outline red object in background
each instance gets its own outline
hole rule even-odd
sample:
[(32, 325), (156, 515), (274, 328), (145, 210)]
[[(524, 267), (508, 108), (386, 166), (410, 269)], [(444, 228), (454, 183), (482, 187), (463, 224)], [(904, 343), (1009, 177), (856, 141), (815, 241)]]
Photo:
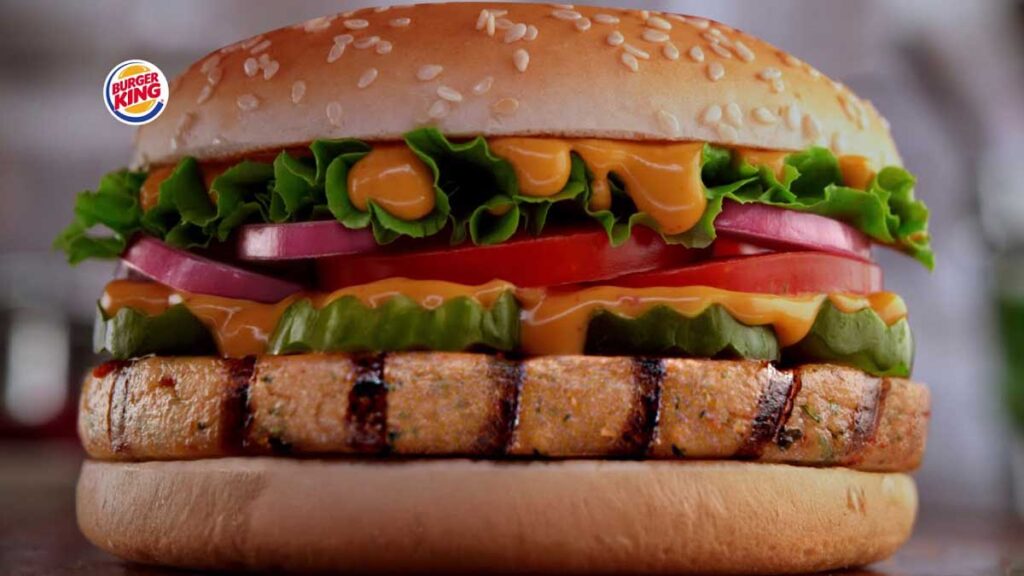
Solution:
[(704, 285), (734, 291), (777, 294), (820, 293), (848, 292), (866, 294), (883, 290), (883, 275), (881, 269), (875, 264), (841, 256), (810, 252), (788, 252), (728, 259), (668, 270), (641, 273), (610, 280), (607, 284), (632, 287)]
[(522, 287), (538, 287), (599, 281), (631, 273), (679, 266), (692, 261), (700, 252), (677, 245), (667, 245), (657, 233), (642, 227), (634, 228), (632, 236), (620, 247), (612, 247), (603, 228), (590, 226), (584, 229), (547, 233), (538, 237), (522, 235), (499, 244), (484, 246), (437, 246), (411, 252), (379, 252), (362, 255), (326, 258), (316, 261), (321, 289), (332, 290), (391, 277), (402, 277), (416, 279), (434, 279), (467, 284), (479, 284), (501, 278)]

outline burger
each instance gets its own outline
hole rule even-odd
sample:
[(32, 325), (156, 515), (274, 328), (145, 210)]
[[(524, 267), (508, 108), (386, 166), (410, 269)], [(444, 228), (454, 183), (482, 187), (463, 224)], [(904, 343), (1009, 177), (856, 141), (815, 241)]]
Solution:
[(86, 376), (79, 411), (79, 436), (88, 455), (77, 487), (77, 516), (83, 534), (100, 548), (131, 561), (189, 568), (377, 572), (598, 572), (795, 573), (861, 565), (890, 556), (910, 535), (918, 502), (910, 473), (922, 460), (929, 414), (929, 391), (910, 379), (913, 342), (902, 298), (885, 290), (872, 246), (895, 248), (931, 268), (927, 215), (883, 119), (871, 104), (794, 56), (727, 25), (692, 16), (568, 5), (459, 3), (365, 9), (311, 20), (238, 42), (205, 56), (172, 81), (165, 113), (138, 130), (132, 168), (110, 173), (76, 200), (74, 221), (55, 242), (73, 261), (119, 257), (126, 266), (97, 299), (96, 346), (111, 357)]

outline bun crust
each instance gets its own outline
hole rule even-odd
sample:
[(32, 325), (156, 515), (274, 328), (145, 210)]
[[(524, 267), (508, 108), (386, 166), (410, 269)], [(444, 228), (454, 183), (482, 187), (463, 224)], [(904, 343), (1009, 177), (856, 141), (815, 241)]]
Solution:
[(95, 545), (129, 560), (191, 568), (290, 570), (357, 570), (361, 572), (718, 573), (785, 573), (829, 570), (877, 561), (893, 553), (910, 535), (917, 504), (915, 485), (907, 475), (858, 472), (840, 468), (800, 468), (783, 465), (725, 462), (562, 461), (495, 463), (465, 460), (341, 461), (238, 458), (182, 462), (118, 463), (86, 461), (77, 490), (78, 524)]
[[(173, 81), (167, 109), (159, 119), (138, 130), (135, 163), (139, 166), (171, 163), (186, 155), (206, 160), (301, 145), (318, 138), (350, 137), (371, 140), (392, 140), (417, 127), (432, 125), (452, 136), (536, 135), (627, 139), (698, 141), (797, 151), (816, 144), (832, 148), (836, 153), (866, 155), (876, 167), (901, 162), (885, 121), (870, 104), (794, 57), (737, 29), (695, 17), (583, 6), (568, 10), (545, 4), (489, 4), (451, 3), (362, 10), (308, 21), (230, 45), (201, 59)], [(495, 11), (493, 36), (488, 34), (489, 18), (482, 10)]]

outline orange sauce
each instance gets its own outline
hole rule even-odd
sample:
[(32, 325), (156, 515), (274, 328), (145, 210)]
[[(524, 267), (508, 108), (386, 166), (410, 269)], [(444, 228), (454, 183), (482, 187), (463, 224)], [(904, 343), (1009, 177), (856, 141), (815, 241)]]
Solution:
[(517, 177), (521, 194), (533, 197), (550, 197), (561, 191), (567, 183), (571, 172), (571, 146), (568, 141), (559, 139), (510, 137), (498, 138), (488, 141), (489, 148), (494, 155), (511, 163)]
[(738, 163), (746, 162), (755, 167), (766, 167), (770, 169), (777, 179), (781, 181), (784, 175), (785, 158), (793, 152), (787, 151), (778, 151), (743, 147), (739, 147), (733, 150), (733, 155), (734, 161)]
[(869, 159), (863, 156), (851, 155), (840, 156), (838, 160), (842, 181), (845, 186), (862, 190), (867, 190), (875, 176), (875, 172), (871, 168)]
[(403, 220), (415, 220), (426, 216), (434, 209), (435, 199), (433, 172), (405, 144), (388, 144), (374, 147), (371, 152), (357, 162), (348, 173), (348, 195), (354, 207), (365, 212), (371, 200), (390, 214)]

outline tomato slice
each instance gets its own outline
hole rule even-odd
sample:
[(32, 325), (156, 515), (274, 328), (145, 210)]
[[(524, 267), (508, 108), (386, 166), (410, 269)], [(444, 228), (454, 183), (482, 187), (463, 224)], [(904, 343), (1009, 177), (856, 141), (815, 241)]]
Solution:
[(628, 275), (604, 283), (618, 286), (638, 287), (701, 285), (735, 291), (772, 294), (831, 293), (845, 292), (863, 294), (883, 291), (883, 273), (877, 265), (857, 259), (815, 252), (786, 252), (719, 260), (692, 266)]
[(710, 247), (713, 258), (720, 258), (741, 257), (768, 254), (776, 252), (782, 252), (787, 250), (776, 250), (753, 243), (746, 242), (720, 234)]
[(316, 262), (321, 288), (331, 290), (392, 277), (402, 277), (414, 279), (434, 279), (466, 284), (480, 284), (496, 279), (505, 280), (522, 287), (540, 287), (606, 280), (617, 276), (662, 268), (675, 267), (691, 262), (700, 252), (676, 245), (667, 245), (656, 232), (639, 226), (622, 246), (612, 247), (604, 230), (590, 228), (550, 233), (537, 237), (522, 235), (499, 244), (484, 246), (436, 246), (417, 251), (386, 250), (365, 254), (320, 258)]

